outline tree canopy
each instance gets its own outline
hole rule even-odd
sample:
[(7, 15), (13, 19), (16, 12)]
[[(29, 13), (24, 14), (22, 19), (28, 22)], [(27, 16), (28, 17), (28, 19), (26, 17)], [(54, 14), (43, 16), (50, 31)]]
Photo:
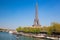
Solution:
[(16, 29), (18, 32), (22, 32), (20, 31), (27, 33), (40, 33), (41, 31), (45, 31), (46, 32), (50, 35), (53, 33), (51, 32), (56, 32), (60, 33), (60, 23), (57, 23), (53, 22), (53, 24), (52, 22), (50, 26), (46, 26), (37, 28), (38, 27), (33, 28), (35, 27), (19, 27)]

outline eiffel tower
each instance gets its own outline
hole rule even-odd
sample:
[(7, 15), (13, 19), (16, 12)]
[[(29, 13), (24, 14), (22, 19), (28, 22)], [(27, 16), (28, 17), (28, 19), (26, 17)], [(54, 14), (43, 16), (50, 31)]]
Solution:
[(34, 24), (31, 26), (36, 27), (42, 26), (39, 24), (38, 12), (38, 2), (36, 0), (36, 10), (35, 15)]

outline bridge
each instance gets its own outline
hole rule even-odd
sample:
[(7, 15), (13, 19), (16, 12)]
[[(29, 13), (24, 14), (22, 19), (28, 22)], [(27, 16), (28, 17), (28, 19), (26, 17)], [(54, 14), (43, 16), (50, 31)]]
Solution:
[(16, 32), (16, 30), (12, 29), (4, 28), (0, 28), (0, 32), (10, 32), (8, 31)]

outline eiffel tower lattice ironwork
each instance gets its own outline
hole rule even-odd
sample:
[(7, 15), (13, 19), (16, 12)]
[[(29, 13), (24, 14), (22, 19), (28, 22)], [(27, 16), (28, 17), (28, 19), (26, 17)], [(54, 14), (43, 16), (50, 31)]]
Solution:
[(36, 2), (36, 8), (35, 17), (33, 26), (40, 26), (38, 16), (38, 2)]

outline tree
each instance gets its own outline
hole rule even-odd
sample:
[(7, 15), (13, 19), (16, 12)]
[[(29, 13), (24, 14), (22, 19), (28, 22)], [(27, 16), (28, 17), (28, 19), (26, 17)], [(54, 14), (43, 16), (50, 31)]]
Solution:
[(18, 31), (16, 32), (19, 32), (23, 30), (23, 28), (22, 27), (18, 27), (16, 30)]

